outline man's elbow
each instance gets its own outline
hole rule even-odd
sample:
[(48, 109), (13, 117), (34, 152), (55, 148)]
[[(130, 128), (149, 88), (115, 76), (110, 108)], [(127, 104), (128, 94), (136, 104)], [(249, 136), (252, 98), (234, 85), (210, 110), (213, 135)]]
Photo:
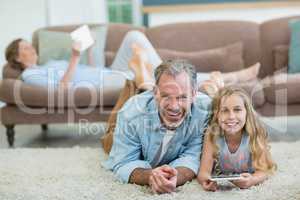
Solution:
[(177, 168), (176, 168), (178, 172), (178, 179), (177, 186), (179, 186), (191, 181), (196, 177), (196, 175), (194, 171), (186, 167), (179, 167)]

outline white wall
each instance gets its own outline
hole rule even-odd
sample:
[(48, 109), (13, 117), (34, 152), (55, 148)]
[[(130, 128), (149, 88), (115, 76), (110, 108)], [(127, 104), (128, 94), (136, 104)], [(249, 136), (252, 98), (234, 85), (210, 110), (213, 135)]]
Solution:
[[(46, 22), (45, 8), (46, 4), (45, 5), (46, 0), (28, 0), (24, 1), (16, 0), (0, 0), (0, 23), (1, 27), (0, 48), (0, 70), (2, 71), (2, 67), (5, 62), (5, 49), (8, 44), (14, 39), (21, 37), (28, 40), (31, 40), (31, 35), (33, 31), (40, 27), (45, 26)], [(0, 77), (2, 77), (2, 73), (1, 74)]]
[(142, 0), (132, 0), (132, 5), (133, 7), (132, 12), (133, 10), (132, 14), (133, 24), (136, 26), (142, 26), (143, 22), (143, 18), (141, 8), (142, 4)]
[[(106, 0), (0, 0), (0, 23), (1, 27), (0, 42), (0, 71), (2, 72), (2, 68), (5, 63), (5, 48), (13, 39), (21, 37), (27, 40), (31, 41), (32, 34), (36, 29), (47, 26), (52, 25), (83, 23), (100, 23), (107, 22)], [(0, 80), (2, 76), (0, 72)]]
[(296, 15), (300, 15), (300, 7), (286, 7), (284, 8), (276, 8), (254, 9), (233, 9), (219, 10), (215, 10), (196, 12), (190, 12), (170, 13), (155, 13), (149, 15), (149, 26), (155, 26), (170, 23), (180, 22), (197, 21), (220, 20), (247, 20), (256, 22), (260, 23), (267, 20), (287, 16)]
[(107, 22), (107, 9), (105, 0), (47, 0), (48, 20), (48, 25), (59, 25), (66, 24), (87, 23), (103, 23)]

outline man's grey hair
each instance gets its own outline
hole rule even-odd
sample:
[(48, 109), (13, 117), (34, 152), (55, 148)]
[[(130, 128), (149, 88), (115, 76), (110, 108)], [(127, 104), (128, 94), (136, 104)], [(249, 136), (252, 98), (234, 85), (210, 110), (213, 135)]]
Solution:
[(156, 68), (154, 73), (156, 86), (157, 85), (158, 85), (160, 78), (163, 75), (161, 74), (166, 74), (170, 75), (174, 77), (178, 75), (183, 72), (186, 72), (189, 77), (191, 84), (192, 88), (194, 89), (196, 88), (197, 76), (196, 72), (195, 67), (186, 60), (180, 59), (176, 59), (174, 60), (169, 60), (164, 62)]

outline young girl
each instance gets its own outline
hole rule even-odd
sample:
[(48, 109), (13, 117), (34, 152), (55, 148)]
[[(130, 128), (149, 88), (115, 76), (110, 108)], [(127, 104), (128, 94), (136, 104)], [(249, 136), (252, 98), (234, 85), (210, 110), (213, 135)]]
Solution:
[(249, 98), (245, 92), (239, 88), (231, 86), (232, 87), (226, 87), (220, 90), (213, 100), (213, 115), (209, 126), (205, 135), (201, 161), (201, 165), (197, 179), (204, 189), (208, 191), (216, 191), (218, 187), (217, 182), (210, 180), (212, 174), (217, 175), (241, 174), (241, 179), (231, 182), (239, 188), (248, 188), (264, 181), (276, 169), (276, 165), (272, 160), (269, 150), (270, 148), (267, 143), (267, 133), (256, 115)]

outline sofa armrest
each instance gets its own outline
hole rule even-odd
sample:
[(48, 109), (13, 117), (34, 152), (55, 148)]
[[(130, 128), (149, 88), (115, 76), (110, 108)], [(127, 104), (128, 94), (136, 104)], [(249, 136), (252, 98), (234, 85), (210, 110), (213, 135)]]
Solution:
[(289, 46), (287, 45), (277, 45), (279, 46), (275, 46), (273, 50), (274, 62), (274, 71), (280, 70), (288, 66), (288, 60)]
[(269, 84), (265, 86), (264, 90), (266, 98), (266, 100), (270, 103), (275, 104), (279, 104), (283, 105), (288, 104), (295, 104), (300, 103), (300, 74), (290, 74), (283, 73), (275, 75), (271, 78), (269, 78), (270, 82)]
[(9, 78), (10, 79), (18, 79), (20, 76), (22, 72), (21, 70), (18, 70), (12, 67), (10, 64), (6, 63), (3, 67), (3, 70), (2, 75), (3, 79)]
[(20, 106), (36, 107), (51, 108), (66, 108), (85, 107), (108, 106), (113, 106), (116, 102), (118, 98), (119, 94), (123, 87), (125, 82), (124, 80), (117, 80), (120, 78), (111, 76), (107, 78), (107, 84), (104, 85), (104, 87), (97, 88), (77, 87), (73, 89), (57, 90), (59, 89), (48, 90), (48, 88), (27, 84), (20, 80), (12, 79), (5, 79), (0, 82), (0, 100), (9, 104)]

